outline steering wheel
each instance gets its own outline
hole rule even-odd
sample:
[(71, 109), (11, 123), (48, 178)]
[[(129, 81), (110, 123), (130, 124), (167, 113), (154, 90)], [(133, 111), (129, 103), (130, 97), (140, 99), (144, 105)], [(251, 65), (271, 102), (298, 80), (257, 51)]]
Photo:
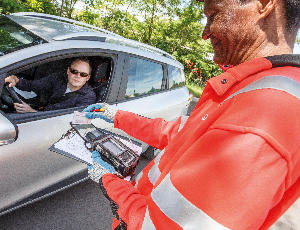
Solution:
[(8, 86), (8, 84), (6, 83), (3, 88), (1, 96), (1, 102), (3, 103), (0, 103), (1, 108), (0, 109), (12, 111), (16, 110), (14, 108), (14, 103), (22, 103), (22, 101), (17, 94), (13, 88)]
[(19, 97), (15, 91), (13, 87), (9, 87), (7, 82), (4, 87), (6, 88), (10, 95), (14, 103), (22, 103), (22, 101)]

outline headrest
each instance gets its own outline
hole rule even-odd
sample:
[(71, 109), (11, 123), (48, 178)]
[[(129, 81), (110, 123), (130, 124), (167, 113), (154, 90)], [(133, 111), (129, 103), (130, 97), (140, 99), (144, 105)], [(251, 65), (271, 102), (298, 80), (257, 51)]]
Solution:
[(91, 82), (93, 83), (91, 84), (95, 84), (101, 82), (101, 78), (102, 79), (106, 77), (109, 63), (106, 61), (104, 62), (99, 63), (101, 64), (97, 64), (93, 66)]

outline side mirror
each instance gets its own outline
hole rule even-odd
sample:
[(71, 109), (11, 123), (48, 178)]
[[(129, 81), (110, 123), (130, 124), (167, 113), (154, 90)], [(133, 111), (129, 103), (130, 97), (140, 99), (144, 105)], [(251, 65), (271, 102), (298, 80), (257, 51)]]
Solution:
[(0, 114), (0, 146), (4, 145), (9, 144), (15, 141), (17, 137), (17, 127), (10, 121), (1, 113)]

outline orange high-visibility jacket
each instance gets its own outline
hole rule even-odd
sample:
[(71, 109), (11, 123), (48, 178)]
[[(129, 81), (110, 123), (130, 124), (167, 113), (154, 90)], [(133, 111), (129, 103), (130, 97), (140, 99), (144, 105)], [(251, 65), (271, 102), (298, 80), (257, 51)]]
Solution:
[(300, 195), (300, 68), (294, 66), (280, 66), (280, 60), (291, 60), (287, 65), (293, 65), (295, 56), (284, 55), (267, 58), (260, 58), (241, 64), (214, 78), (210, 79), (197, 105), (183, 126), (183, 118), (168, 122), (161, 119), (150, 119), (123, 111), (118, 111), (115, 118), (115, 127), (120, 128), (130, 135), (160, 149), (164, 149), (137, 177), (135, 186), (128, 182), (108, 173), (102, 177), (102, 183), (108, 195), (118, 206), (118, 215), (127, 225), (128, 229), (160, 229), (164, 230), (189, 229), (202, 230), (229, 229), (244, 230), (267, 229)]

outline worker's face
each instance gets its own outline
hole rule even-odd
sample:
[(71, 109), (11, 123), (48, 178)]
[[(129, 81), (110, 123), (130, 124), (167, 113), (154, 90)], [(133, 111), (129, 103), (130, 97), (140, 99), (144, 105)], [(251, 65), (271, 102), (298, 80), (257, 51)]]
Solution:
[(249, 47), (253, 45), (257, 35), (257, 9), (255, 5), (257, 1), (253, 0), (246, 0), (243, 4), (238, 0), (205, 0), (204, 7), (204, 12), (207, 18), (207, 23), (202, 35), (204, 39), (210, 39), (214, 50), (214, 60), (217, 64), (221, 64), (225, 65), (229, 64), (234, 65), (241, 63), (245, 60), (245, 56), (248, 51)]
[(69, 86), (76, 90), (80, 89), (90, 78), (90, 68), (88, 63), (79, 60), (75, 60), (68, 69), (67, 72), (68, 78), (68, 82)]

